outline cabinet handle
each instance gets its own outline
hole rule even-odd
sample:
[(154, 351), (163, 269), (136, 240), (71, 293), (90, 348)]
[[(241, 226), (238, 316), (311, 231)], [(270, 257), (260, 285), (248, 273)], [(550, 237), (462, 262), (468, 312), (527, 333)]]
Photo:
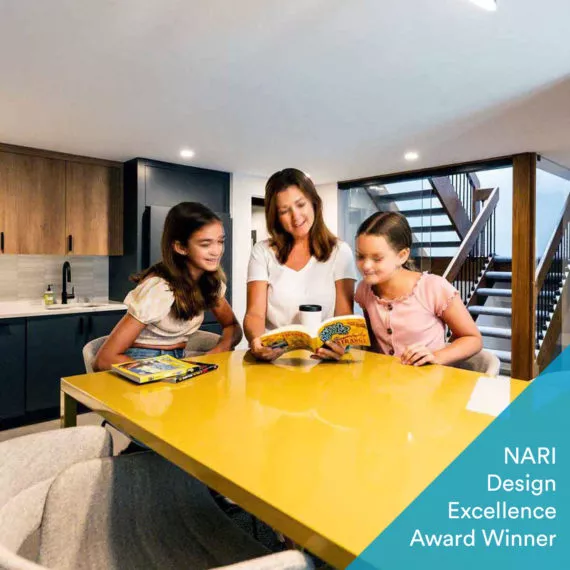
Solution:
[(82, 335), (84, 334), (84, 317), (80, 317), (79, 324), (79, 334)]
[(68, 237), (68, 251), (71, 252), (72, 252), (73, 248), (73, 243), (72, 238), (73, 240), (71, 233)]
[(0, 232), (0, 250), (3, 254), (4, 253), (4, 231)]

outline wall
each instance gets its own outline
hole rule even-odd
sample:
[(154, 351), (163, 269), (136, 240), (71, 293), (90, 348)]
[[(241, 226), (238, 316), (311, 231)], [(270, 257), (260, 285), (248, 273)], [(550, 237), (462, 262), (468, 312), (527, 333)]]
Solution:
[[(233, 260), (232, 271), (233, 275), (232, 306), (239, 322), (243, 324), (246, 308), (247, 269), (251, 248), (251, 231), (254, 226), (252, 218), (252, 197), (264, 198), (266, 177), (262, 177), (233, 173), (231, 184), (231, 214), (233, 221)], [(336, 234), (338, 227), (338, 194), (337, 183), (316, 186), (318, 191), (323, 200), (324, 206), (323, 212), (326, 224)], [(238, 348), (246, 348), (248, 343), (244, 339)]]
[(0, 255), (0, 301), (27, 300), (40, 300), (48, 284), (52, 284), (58, 303), (61, 299), (62, 281), (62, 265), (65, 260), (70, 261), (72, 281), (78, 301), (84, 301), (86, 297), (90, 300), (108, 300), (108, 280), (109, 268), (108, 257), (99, 256), (95, 257), (78, 256), (22, 255)]

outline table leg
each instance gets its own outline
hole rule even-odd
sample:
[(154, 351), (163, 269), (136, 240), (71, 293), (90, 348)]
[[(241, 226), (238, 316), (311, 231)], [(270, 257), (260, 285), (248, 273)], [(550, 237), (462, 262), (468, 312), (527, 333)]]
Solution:
[(77, 401), (67, 394), (61, 389), (60, 396), (60, 427), (63, 428), (69, 427), (73, 427), (77, 426)]

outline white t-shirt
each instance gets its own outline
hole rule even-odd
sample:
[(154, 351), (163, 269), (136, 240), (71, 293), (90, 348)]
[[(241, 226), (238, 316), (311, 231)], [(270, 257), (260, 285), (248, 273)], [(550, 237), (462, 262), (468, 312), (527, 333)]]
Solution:
[(312, 256), (308, 262), (299, 272), (279, 263), (275, 253), (270, 247), (268, 240), (257, 242), (252, 250), (248, 268), (248, 283), (254, 281), (268, 281), (266, 324), (266, 331), (288, 325), (299, 323), (298, 307), (302, 304), (317, 304), (322, 306), (322, 320), (333, 317), (336, 297), (335, 281), (343, 279), (357, 279), (352, 251), (346, 243), (338, 241), (327, 262), (320, 262)]

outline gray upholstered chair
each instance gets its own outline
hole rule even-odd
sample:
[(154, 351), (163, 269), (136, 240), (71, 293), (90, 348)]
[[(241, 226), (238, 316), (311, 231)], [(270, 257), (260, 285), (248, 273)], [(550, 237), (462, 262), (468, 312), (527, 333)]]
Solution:
[[(76, 463), (96, 458), (111, 456), (112, 450), (112, 441), (109, 433), (97, 426), (86, 426), (62, 430), (56, 430), (27, 435), (8, 440), (0, 443), (0, 547), (14, 555), (22, 545), (40, 526), (44, 510), (45, 499), (54, 480), (62, 471)], [(0, 554), (0, 568), (19, 568), (20, 566), (6, 566)]]
[[(197, 356), (210, 350), (219, 342), (220, 335), (206, 331), (198, 331), (191, 335), (184, 351), (184, 357), (188, 357)], [(86, 373), (93, 373), (93, 363), (98, 352), (104, 342), (109, 337), (103, 336), (90, 341), (84, 345), (82, 351)]]
[(492, 376), (498, 376), (500, 371), (500, 360), (495, 354), (483, 349), (478, 353), (463, 361), (453, 364), (453, 367), (483, 373)]
[(98, 352), (101, 347), (108, 336), (104, 336), (92, 340), (85, 344), (82, 351), (86, 373), (93, 373), (93, 363)]
[[(150, 452), (123, 456), (93, 459), (72, 465), (57, 475), (44, 494), (45, 501), (42, 505), (38, 563), (27, 560), (17, 553), (18, 541), (6, 541), (0, 531), (0, 570), (35, 570), (53, 568), (60, 570), (93, 569), (123, 570), (128, 568), (163, 569), (204, 569), (234, 565), (236, 570), (305, 570), (313, 567), (310, 558), (299, 552), (293, 551), (270, 555), (265, 548), (240, 530), (217, 506), (205, 486), (156, 454)], [(2, 532), (8, 524), (3, 520)]]
[(189, 358), (187, 357), (197, 356), (206, 352), (214, 348), (219, 341), (220, 335), (206, 331), (198, 330), (190, 336), (184, 351), (184, 357)]

